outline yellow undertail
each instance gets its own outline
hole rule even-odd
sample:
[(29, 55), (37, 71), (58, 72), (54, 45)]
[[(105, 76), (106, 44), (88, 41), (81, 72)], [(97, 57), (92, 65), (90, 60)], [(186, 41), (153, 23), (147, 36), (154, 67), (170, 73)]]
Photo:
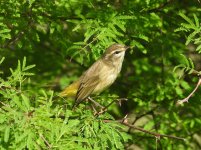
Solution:
[(79, 81), (77, 81), (73, 83), (67, 87), (60, 93), (59, 92), (59, 96), (64, 97), (75, 97), (78, 89), (79, 87), (79, 83), (80, 85)]

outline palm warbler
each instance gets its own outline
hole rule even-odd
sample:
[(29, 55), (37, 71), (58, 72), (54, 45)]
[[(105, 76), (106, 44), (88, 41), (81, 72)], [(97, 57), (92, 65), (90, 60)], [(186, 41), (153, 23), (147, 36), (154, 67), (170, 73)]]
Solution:
[(114, 44), (107, 48), (105, 52), (100, 59), (99, 59), (85, 72), (82, 75), (79, 79), (64, 89), (60, 94), (61, 97), (64, 97), (75, 96), (75, 103), (73, 107), (77, 106), (84, 100), (92, 94), (99, 93), (101, 92), (108, 87), (114, 82), (122, 68), (122, 63), (124, 58), (125, 52), (125, 51), (130, 47), (119, 44)]

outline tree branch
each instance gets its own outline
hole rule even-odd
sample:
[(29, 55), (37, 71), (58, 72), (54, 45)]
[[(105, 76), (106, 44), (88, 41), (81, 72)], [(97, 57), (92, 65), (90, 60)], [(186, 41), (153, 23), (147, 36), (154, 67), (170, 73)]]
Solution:
[(52, 147), (50, 143), (46, 140), (42, 134), (39, 134), (42, 139), (48, 147), (48, 149), (51, 149)]
[(183, 138), (170, 135), (161, 134), (159, 133), (153, 132), (146, 130), (142, 129), (144, 128), (137, 127), (133, 125), (129, 124), (125, 122), (121, 123), (129, 127), (142, 132), (147, 133), (154, 136), (159, 139), (163, 138), (164, 137), (171, 138), (179, 140), (186, 140)]
[[(130, 124), (134, 125), (137, 121), (139, 119), (147, 115), (152, 114), (154, 110), (158, 108), (159, 107), (156, 107), (151, 110), (145, 113), (135, 117), (135, 120)], [(130, 132), (132, 128), (129, 128), (128, 132), (126, 133), (130, 133)]]
[(28, 20), (27, 23), (26, 27), (21, 29), (17, 34), (13, 35), (13, 37), (7, 41), (1, 46), (0, 47), (3, 48), (9, 48), (13, 45), (17, 43), (24, 35), (25, 37), (25, 33), (29, 31), (28, 30), (32, 27), (33, 27), (32, 11), (32, 6), (27, 13), (26, 11), (26, 16), (25, 16), (27, 19)]
[(189, 98), (192, 97), (192, 96), (196, 91), (201, 84), (201, 78), (200, 76), (196, 86), (192, 92), (185, 98), (181, 100), (179, 100), (177, 101), (177, 105), (180, 105), (186, 102), (188, 102)]
[[(128, 121), (127, 116), (125, 117), (123, 118), (125, 119), (117, 120), (116, 121), (126, 126), (139, 131), (149, 134), (155, 137), (159, 140), (162, 138), (167, 137), (165, 138), (170, 138), (179, 140), (183, 140), (183, 141), (187, 139), (175, 136), (163, 134), (158, 133), (149, 131), (139, 127), (129, 124)], [(108, 123), (106, 122), (111, 122), (114, 120), (104, 120), (104, 122)]]

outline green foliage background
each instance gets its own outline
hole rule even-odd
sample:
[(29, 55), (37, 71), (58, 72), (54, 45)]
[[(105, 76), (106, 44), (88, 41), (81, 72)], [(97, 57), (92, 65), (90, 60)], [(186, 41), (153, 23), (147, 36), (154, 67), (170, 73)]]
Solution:
[[(181, 2), (177, 0), (148, 0), (144, 1), (136, 0), (90, 0), (86, 1), (72, 0), (0, 0), (0, 108), (0, 149), (110, 149), (178, 149), (201, 149), (201, 140), (200, 89), (196, 92), (189, 102), (181, 106), (176, 105), (177, 100), (185, 98), (194, 88), (199, 78), (195, 75), (200, 74), (201, 64), (201, 26), (200, 22), (201, 15), (200, 2), (185, 0)], [(70, 110), (74, 100), (57, 97), (58, 93), (66, 86), (77, 79), (93, 62), (99, 58), (106, 48), (114, 42), (131, 46), (131, 50), (126, 55), (121, 74), (113, 86), (98, 96), (94, 96), (95, 100), (105, 106), (115, 99), (120, 98), (129, 99), (120, 106), (114, 103), (105, 114), (95, 118), (92, 111), (86, 107), (87, 103), (80, 104), (76, 111)], [(185, 138), (185, 141), (166, 138), (160, 140), (156, 143), (156, 138), (148, 134), (137, 132), (114, 121), (123, 118), (127, 113), (129, 123), (151, 131)], [(108, 123), (103, 120), (114, 120)]]

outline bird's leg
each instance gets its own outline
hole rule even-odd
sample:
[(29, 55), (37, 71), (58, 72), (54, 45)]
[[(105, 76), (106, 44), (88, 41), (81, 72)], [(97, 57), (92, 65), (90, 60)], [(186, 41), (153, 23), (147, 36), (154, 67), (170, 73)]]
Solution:
[[(94, 115), (98, 113), (99, 112), (96, 107), (100, 107), (101, 109), (105, 108), (103, 106), (94, 100), (90, 97), (88, 97), (87, 100), (92, 102), (92, 104), (90, 105), (93, 111), (94, 111)], [(93, 106), (93, 104), (94, 104), (94, 105)], [(94, 108), (94, 106), (95, 106), (95, 107)]]
[(90, 105), (90, 106), (94, 113), (95, 114), (98, 112), (96, 108), (92, 105)]
[(114, 102), (118, 102), (121, 107), (121, 102), (123, 101), (127, 101), (127, 99), (125, 98), (119, 98), (121, 99), (116, 99), (114, 100), (105, 107), (101, 108), (101, 110), (97, 113), (94, 115), (98, 116), (102, 114), (108, 110), (106, 109), (114, 103)]
[(93, 103), (96, 105), (94, 106), (97, 106), (101, 108), (101, 109), (105, 108), (103, 106), (94, 100), (90, 97), (86, 98)]

